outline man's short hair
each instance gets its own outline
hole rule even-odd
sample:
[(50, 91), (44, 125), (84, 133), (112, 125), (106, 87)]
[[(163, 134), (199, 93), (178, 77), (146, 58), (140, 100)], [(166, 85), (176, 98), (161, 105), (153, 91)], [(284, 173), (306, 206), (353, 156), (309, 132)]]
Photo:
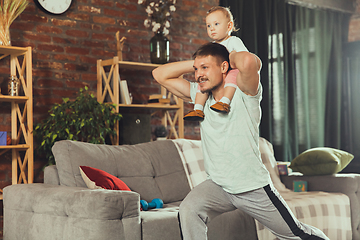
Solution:
[(230, 63), (229, 57), (229, 53), (226, 47), (220, 44), (211, 42), (201, 46), (193, 55), (193, 59), (195, 59), (197, 57), (203, 57), (212, 56), (216, 58), (218, 62), (219, 65), (225, 61), (228, 61), (226, 62)]

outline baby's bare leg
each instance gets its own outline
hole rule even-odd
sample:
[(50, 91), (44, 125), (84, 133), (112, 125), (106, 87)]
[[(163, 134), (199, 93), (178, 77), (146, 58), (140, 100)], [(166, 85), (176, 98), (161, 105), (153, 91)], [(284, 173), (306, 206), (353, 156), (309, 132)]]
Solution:
[(208, 93), (201, 93), (199, 90), (196, 94), (195, 101), (194, 110), (199, 110), (203, 111), (204, 106), (206, 101), (208, 98)]

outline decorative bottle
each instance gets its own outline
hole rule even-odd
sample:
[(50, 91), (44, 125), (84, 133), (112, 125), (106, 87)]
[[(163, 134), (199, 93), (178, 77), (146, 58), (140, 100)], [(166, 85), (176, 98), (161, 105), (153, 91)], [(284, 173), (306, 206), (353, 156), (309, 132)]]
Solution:
[(151, 63), (159, 64), (163, 64), (168, 62), (169, 60), (169, 41), (167, 37), (160, 31), (156, 32), (150, 41), (150, 55)]
[(8, 94), (11, 96), (18, 96), (19, 94), (19, 87), (20, 87), (19, 83), (20, 83), (18, 78), (15, 76), (13, 75), (9, 77), (8, 82)]

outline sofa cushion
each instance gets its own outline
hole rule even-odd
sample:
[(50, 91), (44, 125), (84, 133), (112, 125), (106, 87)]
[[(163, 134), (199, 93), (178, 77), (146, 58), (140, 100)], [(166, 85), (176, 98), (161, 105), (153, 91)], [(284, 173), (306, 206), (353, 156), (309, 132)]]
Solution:
[(294, 171), (300, 172), (306, 175), (329, 175), (334, 174), (339, 172), (347, 166), (354, 157), (353, 155), (347, 152), (340, 150), (332, 148), (326, 147), (320, 147), (307, 150), (302, 153), (294, 159), (292, 161), (289, 167)]
[(204, 164), (201, 142), (200, 140), (175, 139), (174, 142), (179, 149), (179, 153), (182, 158), (185, 170), (188, 176), (191, 189), (207, 179), (207, 175), (205, 171)]
[[(181, 240), (181, 238), (178, 217), (178, 213), (180, 202), (176, 202), (169, 204), (165, 204), (163, 209), (152, 209), (149, 211), (144, 211), (140, 212), (141, 220), (142, 240), (157, 240), (161, 239), (172, 240)], [(234, 240), (242, 239), (251, 240), (257, 240), (255, 223), (254, 219), (242, 211), (238, 209), (237, 210), (226, 212), (217, 216), (208, 223), (208, 236), (209, 240), (217, 240), (221, 239)]]
[(168, 204), (164, 204), (164, 208), (158, 208), (147, 211), (141, 211), (140, 214), (141, 220), (142, 240), (156, 240), (160, 239), (177, 240), (181, 240), (181, 236), (178, 219), (178, 214), (179, 206), (181, 202), (175, 202)]
[(189, 184), (179, 155), (174, 143), (170, 140), (150, 142), (133, 145), (112, 145), (94, 144), (66, 140), (55, 143), (52, 150), (54, 155), (59, 175), (61, 185), (69, 186), (86, 187), (80, 173), (79, 166), (87, 166), (100, 169), (114, 176), (119, 178), (133, 191), (139, 193), (141, 198), (149, 202), (155, 198), (160, 198), (166, 203), (182, 200), (190, 190)]
[(88, 188), (93, 189), (103, 189), (116, 190), (120, 190), (131, 191), (127, 185), (122, 181), (118, 178), (102, 170), (85, 166), (80, 166), (79, 169), (82, 177), (84, 181)]
[(263, 163), (267, 169), (270, 175), (270, 176), (275, 188), (280, 192), (285, 192), (289, 191), (281, 181), (279, 173), (277, 166), (277, 163), (274, 154), (274, 152), (272, 144), (264, 138), (260, 137), (259, 140), (259, 147), (261, 155), (261, 158)]

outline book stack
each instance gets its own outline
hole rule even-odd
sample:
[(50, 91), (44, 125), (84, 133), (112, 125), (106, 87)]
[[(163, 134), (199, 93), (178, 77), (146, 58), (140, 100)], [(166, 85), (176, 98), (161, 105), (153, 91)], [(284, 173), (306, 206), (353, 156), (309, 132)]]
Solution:
[(120, 89), (121, 103), (124, 104), (128, 105), (132, 103), (132, 102), (128, 88), (127, 81), (125, 80), (120, 80)]
[(170, 105), (170, 99), (166, 98), (167, 97), (160, 94), (156, 94), (154, 95), (150, 95), (149, 98), (148, 103), (151, 104), (163, 104)]

